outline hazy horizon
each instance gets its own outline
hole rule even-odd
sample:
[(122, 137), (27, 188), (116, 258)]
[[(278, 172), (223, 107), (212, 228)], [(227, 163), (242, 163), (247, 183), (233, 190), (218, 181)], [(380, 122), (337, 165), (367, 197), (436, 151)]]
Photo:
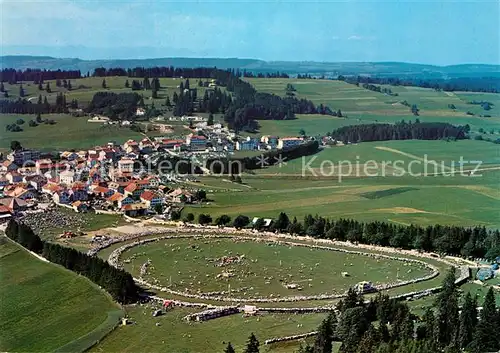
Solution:
[[(39, 52), (45, 52), (43, 49), (42, 51), (36, 50), (32, 51), (28, 46), (25, 50), (19, 49), (9, 49), (6, 54), (0, 47), (0, 57), (6, 57), (10, 56), (15, 57), (50, 57), (56, 59), (76, 59), (86, 61), (104, 61), (127, 60), (149, 60), (172, 59), (219, 59), (256, 60), (266, 62), (292, 62), (337, 63), (376, 63), (374, 64), (393, 63), (419, 65), (425, 65), (441, 67), (451, 66), (466, 65), (500, 66), (500, 63), (468, 62), (463, 62), (451, 64), (436, 64), (423, 62), (390, 60), (378, 61), (349, 60), (339, 61), (305, 60), (267, 60), (260, 58), (253, 57), (223, 56), (194, 56), (182, 55), (176, 56), (161, 56), (119, 57), (98, 57), (86, 58), (85, 55), (79, 56), (71, 56), (55, 55), (53, 51), (58, 52), (63, 51), (68, 48), (43, 48), (52, 54), (36, 54)], [(87, 50), (87, 48), (82, 48), (82, 50)]]

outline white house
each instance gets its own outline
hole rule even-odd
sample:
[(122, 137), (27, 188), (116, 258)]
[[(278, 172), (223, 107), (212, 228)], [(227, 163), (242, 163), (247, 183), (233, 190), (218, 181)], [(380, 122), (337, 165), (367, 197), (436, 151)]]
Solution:
[(71, 185), (75, 180), (75, 174), (74, 172), (69, 170), (65, 170), (59, 174), (60, 182), (67, 185)]

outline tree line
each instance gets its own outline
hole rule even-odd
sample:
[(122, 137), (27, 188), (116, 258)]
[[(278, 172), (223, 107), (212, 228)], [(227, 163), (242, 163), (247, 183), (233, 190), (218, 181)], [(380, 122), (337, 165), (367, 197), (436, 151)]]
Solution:
[(331, 137), (345, 143), (352, 143), (372, 141), (401, 140), (413, 139), (428, 140), (433, 140), (449, 138), (456, 139), (464, 139), (468, 138), (469, 126), (455, 126), (449, 123), (433, 122), (421, 122), (417, 119), (413, 124), (410, 120), (407, 124), (404, 120), (395, 124), (366, 124), (345, 126), (335, 130), (331, 133)]
[(12, 220), (8, 223), (5, 233), (11, 239), (31, 251), (42, 256), (51, 262), (61, 265), (70, 270), (86, 277), (104, 289), (117, 301), (123, 304), (134, 303), (138, 298), (138, 288), (135, 284), (131, 275), (122, 269), (118, 269), (110, 265), (105, 261), (97, 257), (89, 256), (74, 249), (55, 244), (42, 240), (33, 231), (30, 227), (24, 224)]
[[(252, 225), (248, 216), (240, 215), (231, 223), (231, 218), (227, 215), (223, 215), (215, 219), (214, 225), (223, 226), (231, 224), (237, 228), (242, 228), (250, 226), (257, 230), (277, 231), (299, 236), (309, 236), (317, 238), (380, 246), (439, 253), (470, 258), (485, 258), (489, 260), (493, 260), (500, 256), (500, 230), (487, 230), (484, 226), (466, 227), (458, 226), (436, 225), (423, 227), (416, 225), (397, 225), (380, 221), (362, 222), (351, 219), (343, 219), (333, 220), (321, 216), (308, 214), (301, 223), (295, 216), (292, 220), (285, 212), (280, 212), (269, 227), (264, 227), (263, 219)], [(187, 222), (194, 221), (194, 217)]]
[(455, 269), (452, 268), (443, 281), (442, 288), (435, 301), (434, 308), (428, 308), (421, 317), (413, 314), (407, 304), (380, 294), (367, 303), (351, 289), (338, 305), (339, 317), (332, 311), (318, 328), (314, 343), (300, 348), (299, 353), (332, 353), (332, 341), (341, 341), (340, 353), (433, 353), (437, 352), (456, 353), (464, 351), (477, 353), (498, 351), (500, 347), (500, 309), (496, 305), (492, 287), (488, 290), (480, 314), (478, 310), (477, 298), (467, 293), (460, 308), (460, 299), (455, 279)]
[[(239, 131), (243, 129), (253, 131), (259, 127), (255, 120), (263, 119), (282, 120), (295, 118), (295, 114), (318, 114), (333, 115), (337, 113), (326, 106), (316, 107), (312, 101), (304, 99), (298, 99), (291, 96), (284, 98), (273, 94), (257, 92), (251, 84), (241, 79), (242, 73), (235, 69), (222, 70), (214, 68), (193, 68), (153, 67), (155, 68), (116, 69), (107, 69), (101, 68), (94, 70), (94, 76), (103, 77), (110, 75), (125, 75), (129, 77), (143, 77), (144, 81), (141, 87), (147, 89), (147, 78), (152, 76), (156, 79), (163, 77), (176, 77), (206, 79), (213, 79), (218, 86), (225, 87), (227, 91), (233, 93), (232, 97), (217, 90), (204, 96), (200, 104), (195, 103), (197, 95), (193, 89), (184, 83), (182, 89), (172, 97), (175, 105), (174, 115), (182, 115), (191, 113), (196, 110), (201, 112), (208, 111), (212, 113), (220, 112), (225, 114), (224, 118), (230, 128)], [(139, 87), (140, 82), (135, 79), (132, 83), (132, 88)]]
[[(301, 344), (298, 353), (333, 353), (333, 342), (341, 342), (340, 353), (433, 353), (437, 352), (454, 353), (465, 351), (474, 353), (499, 351), (500, 345), (500, 308), (496, 306), (493, 290), (491, 286), (486, 295), (480, 313), (477, 298), (468, 293), (464, 297), (460, 306), (459, 291), (456, 284), (455, 268), (451, 268), (442, 282), (442, 290), (435, 299), (434, 308), (427, 308), (424, 314), (420, 316), (413, 314), (407, 304), (380, 294), (367, 301), (352, 289), (348, 290), (346, 297), (339, 301), (336, 312), (332, 310), (319, 326), (312, 344)], [(260, 344), (255, 335), (251, 333), (245, 347), (244, 353), (258, 353)], [(224, 349), (224, 353), (236, 353), (230, 341)]]
[(38, 84), (44, 80), (51, 80), (76, 79), (82, 77), (80, 70), (52, 70), (30, 69), (18, 70), (11, 68), (5, 68), (0, 71), (0, 82), (7, 82), (10, 84), (15, 84), (21, 81), (25, 82), (27, 81), (31, 81), (35, 84)]
[(234, 97), (232, 103), (227, 110), (224, 116), (224, 120), (228, 123), (229, 127), (237, 131), (246, 130), (251, 131), (255, 131), (258, 127), (256, 120), (288, 120), (295, 119), (295, 114), (316, 114), (320, 113), (328, 115), (334, 115), (332, 109), (324, 106), (320, 112), (311, 100), (303, 99), (298, 99), (292, 96), (288, 96), (284, 98), (273, 94), (259, 92), (249, 83), (240, 79), (239, 77), (228, 75), (225, 83), (227, 90), (233, 93)]
[(385, 94), (392, 96), (398, 96), (398, 93), (393, 93), (391, 89), (375, 85), (373, 84), (365, 83), (361, 86), (364, 88), (368, 90), (369, 90)]
[(425, 88), (431, 88), (436, 90), (451, 91), (465, 91), (488, 92), (496, 93), (500, 92), (500, 85), (498, 77), (467, 77), (444, 79), (437, 78), (433, 79), (405, 78), (389, 77), (355, 76), (346, 76), (340, 75), (337, 79), (356, 85), (365, 84), (394, 85), (392, 86), (413, 86)]
[(54, 104), (49, 103), (46, 96), (42, 99), (41, 94), (36, 101), (31, 102), (24, 98), (19, 98), (16, 100), (0, 99), (0, 113), (13, 114), (40, 114), (63, 113), (67, 113), (70, 108), (78, 108), (78, 100), (73, 100), (67, 104), (66, 95), (62, 93), (57, 93)]

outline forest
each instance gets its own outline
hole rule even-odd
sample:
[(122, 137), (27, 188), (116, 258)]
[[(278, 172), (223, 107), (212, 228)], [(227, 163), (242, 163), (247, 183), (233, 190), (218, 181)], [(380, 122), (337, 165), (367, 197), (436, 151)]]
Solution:
[(469, 126), (455, 126), (449, 123), (433, 122), (421, 122), (417, 119), (413, 124), (410, 120), (407, 124), (404, 120), (395, 124), (369, 124), (345, 126), (335, 130), (331, 133), (331, 137), (345, 143), (354, 143), (372, 141), (401, 140), (415, 139), (424, 140), (434, 140), (450, 138), (455, 140), (468, 138)]
[(143, 98), (138, 93), (121, 93), (117, 94), (112, 92), (98, 92), (93, 97), (87, 109), (88, 113), (104, 115), (112, 119), (132, 119), (136, 114), (137, 106), (144, 106)]
[(479, 311), (477, 299), (468, 292), (461, 303), (458, 287), (455, 282), (455, 269), (452, 268), (443, 281), (442, 288), (435, 301), (434, 310), (429, 307), (421, 317), (413, 314), (407, 304), (380, 294), (367, 303), (351, 289), (338, 305), (338, 314), (331, 312), (318, 328), (314, 343), (300, 348), (299, 353), (332, 353), (332, 341), (341, 341), (340, 353), (433, 353), (437, 352), (456, 353), (465, 351), (474, 353), (485, 352), (496, 352), (500, 347), (500, 338), (497, 334), (500, 330), (500, 309), (496, 305), (493, 290), (491, 286)]

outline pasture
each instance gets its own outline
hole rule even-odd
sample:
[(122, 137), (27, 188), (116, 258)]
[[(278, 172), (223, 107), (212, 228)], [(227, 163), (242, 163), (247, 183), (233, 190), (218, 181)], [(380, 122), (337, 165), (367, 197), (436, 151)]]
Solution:
[[(40, 261), (3, 236), (0, 239), (0, 295), (2, 302), (2, 310), (0, 310), (0, 328), (2, 332), (0, 343), (0, 351), (51, 352), (81, 338), (99, 326), (103, 330), (109, 329), (115, 322), (107, 322), (108, 314), (112, 314), (117, 320), (121, 312), (120, 307), (114, 303), (111, 298), (96, 286), (86, 279), (58, 266)], [(78, 349), (85, 349), (83, 341), (83, 345), (77, 344)]]
[[(126, 269), (138, 276), (140, 268), (147, 260), (151, 261), (144, 277), (151, 282), (158, 280), (158, 284), (184, 291), (193, 287), (190, 282), (201, 281), (194, 286), (204, 291), (212, 290), (223, 291), (230, 287), (232, 296), (244, 296), (240, 286), (253, 286), (246, 294), (256, 290), (261, 294), (286, 295), (298, 289), (286, 289), (283, 284), (293, 281), (304, 288), (298, 292), (305, 295), (317, 291), (342, 291), (358, 281), (367, 280), (387, 282), (389, 277), (412, 278), (426, 274), (428, 270), (413, 264), (407, 265), (395, 260), (379, 260), (359, 255), (272, 244), (266, 241), (258, 242), (243, 241), (237, 238), (231, 239), (175, 239), (162, 240), (130, 248), (119, 257)], [(157, 306), (152, 303), (126, 307), (126, 311), (133, 324), (120, 327), (91, 349), (91, 352), (131, 352), (146, 350), (150, 352), (170, 351), (181, 352), (214, 352), (223, 350), (229, 340), (234, 345), (237, 351), (241, 351), (250, 332), (254, 332), (260, 341), (262, 352), (288, 352), (298, 350), (300, 341), (264, 346), (263, 341), (272, 337), (302, 333), (315, 330), (326, 314), (307, 314), (295, 315), (263, 313), (253, 317), (248, 317), (238, 314), (220, 318), (206, 322), (186, 322), (183, 317), (198, 310), (177, 307), (154, 319), (151, 315)], [(432, 287), (439, 284), (442, 279), (440, 275), (434, 279), (416, 284), (388, 290), (389, 295)], [(313, 306), (331, 304), (333, 301), (314, 301), (283, 303), (260, 303), (259, 307), (274, 306), (289, 307)], [(221, 259), (244, 254), (242, 261), (228, 263), (224, 266), (217, 266)], [(447, 266), (430, 258), (424, 261), (437, 266), (444, 275)], [(230, 272), (234, 275), (225, 279), (216, 278), (222, 272)], [(417, 307), (427, 304), (428, 300), (417, 300), (411, 305)], [(106, 257), (118, 244), (98, 254)], [(349, 272), (350, 277), (340, 276), (343, 271)], [(163, 298), (177, 297), (162, 293)], [(220, 304), (220, 302), (203, 300), (210, 303)], [(308, 242), (297, 239), (297, 243)]]
[[(113, 141), (122, 144), (129, 139), (133, 139), (138, 140), (144, 138), (144, 134), (136, 132), (127, 127), (122, 127), (118, 125), (110, 125), (93, 122), (88, 122), (88, 117), (76, 117), (66, 114), (46, 114), (42, 115), (42, 119), (48, 119), (56, 121), (55, 125), (46, 124), (41, 124), (35, 127), (30, 127), (28, 124), (29, 120), (34, 120), (36, 116), (30, 115), (0, 114), (0, 150), (9, 150), (11, 140), (16, 140), (20, 142), (23, 147), (45, 151), (81, 149), (87, 149)], [(150, 131), (146, 134), (150, 137), (166, 135), (170, 137), (175, 136), (183, 136), (189, 132), (180, 125), (173, 125), (173, 131), (171, 134), (161, 133), (158, 131)], [(14, 123), (21, 118), (26, 122), (21, 126), (24, 131), (16, 132), (10, 132), (5, 129), (6, 125)], [(145, 128), (144, 124), (140, 125)]]
[[(389, 221), (399, 224), (437, 224), (483, 225), (496, 228), (499, 224), (498, 211), (500, 207), (500, 189), (498, 181), (500, 176), (500, 145), (481, 141), (466, 140), (453, 142), (437, 141), (393, 141), (364, 143), (327, 148), (314, 155), (291, 161), (284, 165), (253, 171), (242, 176), (243, 184), (238, 189), (230, 190), (235, 184), (226, 182), (226, 188), (221, 191), (215, 186), (221, 184), (220, 179), (207, 177), (201, 179), (202, 186), (211, 192), (208, 196), (212, 201), (202, 206), (188, 206), (184, 212), (209, 213), (214, 217), (225, 213), (233, 217), (242, 214), (255, 217), (276, 217), (280, 211), (299, 218), (307, 214), (317, 214), (334, 218), (347, 217), (364, 221), (373, 220)], [(482, 161), (481, 169), (472, 176), (467, 172), (461, 174), (459, 162), (461, 156), (464, 161)], [(476, 168), (474, 163), (465, 163), (464, 171)], [(397, 160), (404, 173), (392, 167)], [(437, 167), (431, 161), (437, 161)], [(350, 168), (347, 162), (353, 163)], [(425, 164), (425, 159), (431, 163)]]
[[(297, 98), (305, 98), (313, 101), (316, 105), (325, 104), (335, 111), (340, 109), (346, 118), (340, 118), (325, 116), (304, 116), (298, 115), (296, 120), (286, 121), (259, 121), (261, 128), (261, 133), (281, 136), (288, 135), (297, 135), (300, 129), (304, 129), (308, 135), (322, 134), (342, 126), (370, 123), (393, 123), (403, 120), (408, 121), (418, 119), (427, 122), (447, 122), (457, 125), (469, 124), (472, 131), (476, 132), (481, 128), (486, 131), (487, 138), (493, 132), (493, 136), (500, 137), (500, 94), (460, 92), (447, 92), (415, 87), (393, 86), (386, 86), (399, 96), (392, 96), (368, 90), (342, 81), (322, 80), (247, 78), (250, 83), (259, 91), (285, 96), (285, 88), (288, 83), (292, 84), (296, 90), (295, 94)], [(487, 111), (476, 104), (468, 104), (474, 100), (479, 101), (487, 101), (493, 103), (492, 109)], [(400, 103), (404, 101), (410, 104), (416, 104), (420, 110), (418, 116), (414, 116), (408, 107)], [(448, 108), (453, 104), (455, 109)], [(475, 115), (467, 115), (468, 111)]]
[[(316, 250), (304, 247), (280, 245), (272, 242), (262, 243), (235, 239), (203, 240), (188, 239), (160, 241), (132, 248), (122, 254), (121, 258), (125, 263), (125, 268), (135, 276), (139, 276), (141, 265), (149, 260), (147, 274), (144, 278), (152, 283), (157, 283), (173, 290), (194, 293), (223, 292), (227, 295), (240, 298), (261, 297), (280, 297), (300, 295), (341, 294), (358, 282), (367, 281), (377, 284), (413, 279), (430, 273), (430, 269), (414, 264), (408, 265), (400, 261), (374, 258), (360, 255), (324, 250)], [(347, 272), (349, 277), (342, 276), (341, 272)], [(296, 288), (286, 288), (293, 284)]]
[[(126, 307), (127, 314), (135, 324), (120, 327), (89, 351), (95, 353), (105, 353), (166, 352), (188, 352), (192, 353), (223, 352), (229, 340), (238, 352), (243, 351), (247, 339), (251, 332), (255, 333), (261, 344), (261, 352), (283, 353), (298, 350), (300, 343), (295, 342), (265, 346), (264, 341), (270, 338), (314, 331), (326, 315), (322, 314), (289, 315), (283, 314), (268, 314), (244, 318), (238, 314), (220, 318), (206, 322), (188, 322), (182, 319), (186, 315), (196, 312), (196, 309), (175, 308), (164, 315), (156, 318), (151, 317), (153, 309), (149, 305)], [(161, 326), (156, 326), (157, 322)]]
[[(186, 79), (174, 78), (160, 78), (160, 83), (161, 87), (158, 93), (158, 98), (152, 99), (152, 90), (140, 90), (134, 91), (130, 88), (125, 87), (126, 80), (131, 86), (133, 78), (124, 77), (118, 76), (111, 76), (107, 77), (88, 77), (71, 80), (72, 89), (69, 90), (63, 87), (57, 87), (55, 80), (45, 80), (43, 86), (45, 90), (45, 83), (50, 83), (51, 93), (48, 93), (44, 90), (38, 90), (38, 85), (31, 82), (22, 82), (25, 93), (24, 99), (32, 99), (37, 100), (39, 95), (46, 96), (50, 103), (55, 102), (56, 97), (59, 92), (65, 93), (67, 102), (77, 99), (80, 107), (86, 107), (91, 100), (95, 93), (103, 91), (118, 93), (131, 92), (135, 92), (143, 96), (146, 105), (150, 105), (154, 102), (155, 106), (158, 108), (165, 104), (166, 97), (168, 95), (173, 105), (173, 93), (179, 91), (180, 82), (185, 83)], [(13, 85), (4, 83), (6, 89), (11, 99), (15, 99), (19, 98), (19, 94), (20, 82)], [(190, 88), (197, 88), (198, 97), (202, 98), (206, 89), (205, 87), (198, 87), (198, 79), (190, 79)], [(106, 88), (101, 87), (104, 78), (106, 82)], [(138, 79), (142, 84), (142, 78), (138, 78)]]
[[(22, 145), (28, 148), (38, 149), (48, 151), (54, 150), (77, 149), (88, 148), (111, 141), (123, 142), (131, 138), (136, 139), (141, 138), (141, 134), (133, 131), (126, 127), (120, 127), (116, 125), (103, 125), (99, 123), (89, 123), (86, 117), (75, 117), (64, 114), (51, 114), (43, 115), (43, 119), (49, 119), (53, 120), (57, 123), (53, 125), (44, 124), (34, 127), (28, 126), (28, 121), (34, 119), (35, 116), (26, 115), (0, 114), (0, 121), (1, 125), (0, 132), (0, 149), (6, 150), (10, 148), (10, 141), (15, 140), (19, 141)], [(19, 132), (12, 132), (6, 131), (5, 126), (16, 122), (20, 117), (26, 122), (22, 125), (23, 131)]]

